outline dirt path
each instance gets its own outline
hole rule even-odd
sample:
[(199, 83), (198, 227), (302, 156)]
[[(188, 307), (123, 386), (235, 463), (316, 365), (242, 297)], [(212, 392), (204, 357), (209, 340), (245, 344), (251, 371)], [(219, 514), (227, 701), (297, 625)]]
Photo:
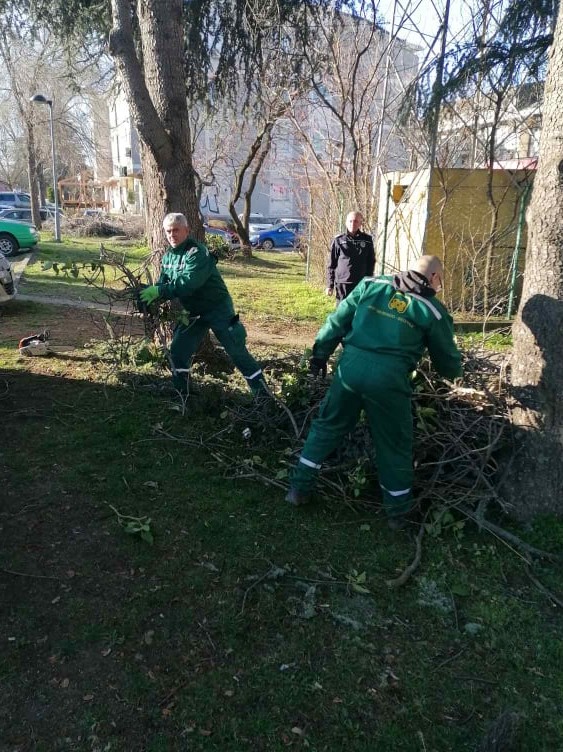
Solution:
[[(0, 311), (2, 338), (17, 343), (23, 337), (45, 328), (50, 329), (52, 345), (80, 347), (87, 341), (107, 336), (107, 328), (103, 318), (108, 312), (107, 306), (64, 298), (25, 294), (21, 294), (11, 304)], [(299, 349), (311, 347), (318, 327), (306, 324), (300, 325), (289, 323), (255, 321), (245, 318), (244, 323), (247, 330), (249, 343), (270, 346), (293, 346)], [(142, 333), (141, 321), (113, 309), (116, 333)], [(39, 303), (45, 307), (40, 314), (33, 312), (32, 303)]]
[(290, 325), (256, 323), (252, 321), (244, 320), (244, 324), (248, 335), (248, 339), (250, 343), (255, 342), (259, 344), (272, 345), (294, 346), (298, 349), (304, 349), (312, 346), (319, 327), (307, 325)]

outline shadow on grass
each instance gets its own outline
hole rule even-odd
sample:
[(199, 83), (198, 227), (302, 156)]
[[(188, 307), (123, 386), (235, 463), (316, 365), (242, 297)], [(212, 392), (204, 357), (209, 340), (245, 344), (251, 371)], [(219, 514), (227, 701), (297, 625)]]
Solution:
[[(258, 483), (250, 471), (280, 461), (258, 444), (231, 442), (244, 458), (237, 476), (216, 460), (224, 434), (239, 437), (214, 394), (204, 415), (178, 413), (171, 402), (130, 388), (43, 374), (5, 370), (0, 375), (3, 426), (9, 439), (2, 447), (0, 591), (4, 608), (0, 657), (4, 693), (0, 711), (3, 744), (10, 749), (83, 749), (92, 747), (121, 750), (280, 751), (306, 738), (311, 748), (354, 751), (418, 749), (418, 740), (437, 752), (473, 752), (490, 722), (509, 706), (526, 718), (520, 748), (531, 750), (540, 730), (544, 750), (562, 749), (560, 638), (552, 608), (523, 575), (518, 558), (469, 528), (460, 539), (444, 533), (424, 549), (424, 570), (398, 593), (384, 584), (413, 556), (408, 535), (391, 535), (372, 512), (361, 515), (336, 501), (297, 511), (282, 503), (283, 490)], [(128, 522), (149, 524), (155, 544), (144, 542)], [(201, 435), (214, 437), (211, 448), (199, 442)], [(554, 589), (562, 581), (554, 571)]]
[(235, 258), (230, 264), (232, 266), (240, 265), (244, 267), (251, 267), (257, 269), (288, 269), (295, 265), (288, 262), (283, 262), (279, 260), (281, 258), (281, 254), (276, 256), (276, 260), (269, 260), (262, 257), (255, 256), (248, 258), (241, 256)]

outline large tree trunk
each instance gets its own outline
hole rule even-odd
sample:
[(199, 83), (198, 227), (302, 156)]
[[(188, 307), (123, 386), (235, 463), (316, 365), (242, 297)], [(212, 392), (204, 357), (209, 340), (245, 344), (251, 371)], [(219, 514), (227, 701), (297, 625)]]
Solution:
[(529, 230), (525, 275), (521, 303), (513, 329), (514, 345), (512, 380), (516, 401), (512, 416), (520, 449), (510, 467), (505, 488), (519, 516), (525, 517), (544, 512), (563, 514), (563, 207), (563, 57), (563, 17), (559, 15), (550, 60), (544, 95), (543, 120), (538, 167), (528, 216)]
[(182, 14), (183, 0), (137, 0), (136, 8), (141, 47), (140, 53), (134, 44), (133, 23), (130, 0), (112, 0), (113, 27), (110, 34), (109, 47), (122, 79), (127, 99), (142, 145), (141, 153), (146, 200), (147, 232), (151, 247), (159, 256), (165, 242), (162, 226), (162, 218), (171, 211), (184, 213), (196, 237), (203, 238), (203, 233), (199, 216), (193, 165), (184, 68), (184, 28)]

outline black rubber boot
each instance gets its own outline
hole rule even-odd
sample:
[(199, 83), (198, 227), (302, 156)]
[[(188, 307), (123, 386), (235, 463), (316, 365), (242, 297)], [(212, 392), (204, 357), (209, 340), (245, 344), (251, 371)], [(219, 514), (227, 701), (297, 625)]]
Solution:
[(287, 494), (285, 498), (286, 502), (294, 506), (299, 506), (309, 504), (312, 500), (312, 495), (306, 492), (300, 491), (295, 488), (290, 487)]

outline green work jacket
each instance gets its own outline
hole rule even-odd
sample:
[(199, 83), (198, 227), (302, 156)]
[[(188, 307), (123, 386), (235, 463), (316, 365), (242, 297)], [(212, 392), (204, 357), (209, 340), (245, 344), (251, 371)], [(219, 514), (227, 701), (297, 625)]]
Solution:
[(377, 277), (363, 279), (348, 297), (344, 299), (327, 319), (316, 338), (313, 352), (316, 357), (328, 358), (342, 341), (345, 354), (348, 348), (379, 356), (374, 362), (375, 368), (378, 359), (393, 360), (396, 364), (397, 375), (403, 376), (414, 369), (427, 348), (434, 367), (444, 378), (453, 379), (461, 375), (461, 355), (455, 343), (453, 332), (453, 320), (441, 302), (434, 297), (429, 298), (396, 290), (392, 283), (392, 277)]
[(194, 315), (216, 314), (230, 316), (234, 315), (233, 303), (224, 281), (216, 266), (216, 259), (209, 251), (206, 246), (189, 237), (183, 243), (175, 248), (169, 247), (162, 259), (160, 276), (157, 283), (160, 298), (166, 300), (178, 298), (185, 309)]

